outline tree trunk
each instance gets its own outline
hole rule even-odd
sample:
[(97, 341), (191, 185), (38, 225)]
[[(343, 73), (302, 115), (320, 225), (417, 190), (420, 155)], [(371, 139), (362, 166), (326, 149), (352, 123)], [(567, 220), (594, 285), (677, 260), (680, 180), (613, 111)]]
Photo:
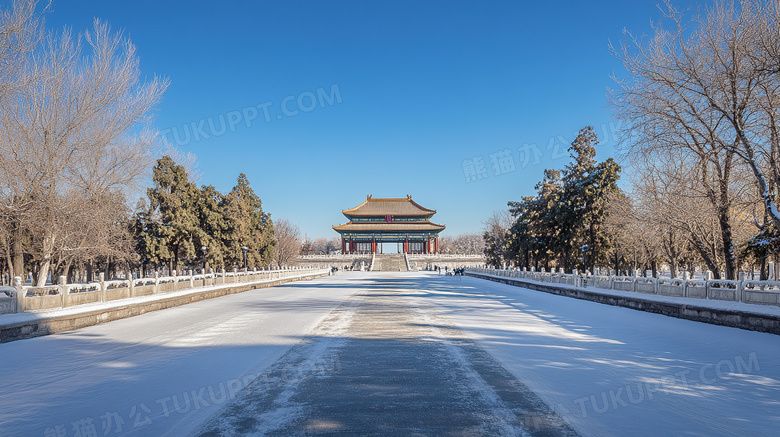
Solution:
[(25, 274), (24, 261), (24, 253), (22, 245), (22, 234), (21, 230), (17, 227), (14, 231), (13, 242), (12, 241), (13, 253), (13, 271), (15, 276), (20, 276), (23, 278), (27, 275)]
[(42, 253), (43, 257), (40, 263), (40, 268), (37, 277), (37, 286), (41, 287), (45, 286), (52, 266), (52, 262), (51, 258), (53, 253), (54, 243), (54, 236), (48, 233), (43, 237)]
[(589, 225), (589, 237), (590, 243), (589, 241), (590, 246), (589, 250), (590, 254), (590, 271), (595, 273), (596, 253), (596, 234), (595, 225), (591, 222)]
[(721, 231), (726, 279), (733, 280), (737, 280), (737, 261), (734, 246), (730, 216), (731, 216), (730, 200), (728, 191), (728, 187), (732, 158), (729, 153), (724, 164), (724, 173), (720, 180), (720, 201), (717, 208), (719, 224)]
[(760, 272), (760, 280), (768, 280), (768, 262), (769, 253), (767, 252), (761, 257)]
[(699, 239), (695, 236), (691, 234), (691, 242), (706, 264), (708, 269), (713, 272), (715, 279), (720, 279), (720, 270), (710, 255), (705, 244)]
[(107, 257), (106, 262), (104, 273), (105, 278), (108, 280), (114, 277), (113, 271), (114, 273), (115, 264), (112, 260), (111, 257)]
[(68, 279), (68, 283), (75, 283), (76, 281), (76, 269), (74, 264), (70, 263), (65, 271), (66, 274)]
[(16, 275), (14, 271), (14, 266), (11, 247), (8, 243), (7, 235), (4, 240), (5, 246), (5, 251), (6, 261), (10, 279), (13, 281), (13, 279)]

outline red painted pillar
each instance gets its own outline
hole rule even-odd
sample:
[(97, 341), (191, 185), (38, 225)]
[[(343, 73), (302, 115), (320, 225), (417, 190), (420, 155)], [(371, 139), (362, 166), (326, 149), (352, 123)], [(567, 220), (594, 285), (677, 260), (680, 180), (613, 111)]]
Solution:
[(344, 254), (346, 253), (346, 249), (345, 240), (343, 236), (342, 236), (341, 240), (342, 246), (341, 253)]
[(438, 237), (435, 237), (434, 242), (434, 253), (438, 253)]
[(372, 237), (372, 254), (375, 254), (376, 252), (376, 242), (375, 238)]
[(352, 238), (350, 238), (349, 241), (349, 253), (352, 254), (354, 253), (354, 246)]
[(404, 253), (408, 253), (409, 249), (409, 244), (408, 237), (406, 237), (404, 243)]

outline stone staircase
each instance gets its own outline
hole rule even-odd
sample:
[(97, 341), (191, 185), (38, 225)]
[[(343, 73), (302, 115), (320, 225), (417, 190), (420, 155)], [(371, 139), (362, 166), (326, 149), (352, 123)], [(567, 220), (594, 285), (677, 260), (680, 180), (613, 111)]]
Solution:
[(377, 254), (374, 263), (373, 271), (408, 271), (404, 259), (403, 254)]

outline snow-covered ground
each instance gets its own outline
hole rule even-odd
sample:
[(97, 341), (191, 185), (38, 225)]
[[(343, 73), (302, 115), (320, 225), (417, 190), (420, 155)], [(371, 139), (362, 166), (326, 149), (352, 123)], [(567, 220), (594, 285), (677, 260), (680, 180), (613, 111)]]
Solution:
[(424, 290), (445, 316), (473, 338), (584, 435), (603, 436), (645, 435), (728, 436), (777, 435), (780, 421), (780, 336), (706, 324), (549, 294), (480, 279), (431, 276)]
[[(776, 435), (780, 416), (780, 336), (700, 323), (553, 295), (474, 278), (446, 277), (423, 273), (399, 273), (388, 289), (386, 276), (384, 290), (399, 299), (414, 298), (420, 311), (437, 311), (436, 325), (456, 325), (543, 399), (583, 435), (675, 435), (698, 436), (729, 435)], [(224, 406), (230, 398), (315, 328), (330, 312), (355, 293), (378, 284), (376, 273), (353, 273), (236, 294), (65, 333), (0, 345), (0, 436), (187, 435)], [(295, 372), (282, 376), (296, 379)]]
[(8, 343), (0, 345), (0, 436), (88, 436), (93, 428), (97, 435), (186, 435), (203, 420), (223, 407), (232, 396), (297, 342), (330, 312), (356, 291), (361, 282), (359, 277), (342, 275), (235, 294), (60, 334)]

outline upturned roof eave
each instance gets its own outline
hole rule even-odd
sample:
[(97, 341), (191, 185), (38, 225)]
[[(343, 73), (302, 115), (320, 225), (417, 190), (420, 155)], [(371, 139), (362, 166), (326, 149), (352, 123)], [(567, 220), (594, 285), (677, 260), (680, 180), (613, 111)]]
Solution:
[(373, 198), (369, 195), (362, 203), (355, 207), (341, 211), (348, 219), (351, 216), (358, 217), (375, 216), (379, 217), (384, 215), (380, 213), (362, 213), (358, 211), (370, 203), (386, 202), (401, 203), (408, 203), (414, 206), (420, 212), (413, 212), (402, 214), (389, 214), (387, 215), (409, 216), (413, 217), (420, 216), (433, 216), (437, 211), (426, 208), (415, 202), (409, 195), (405, 198)]
[[(384, 231), (389, 232), (416, 232), (435, 231), (440, 232), (446, 229), (446, 225), (442, 225), (430, 222), (424, 223), (375, 223), (357, 223), (350, 222), (339, 225), (335, 225), (331, 227), (338, 232), (346, 232), (350, 231), (359, 232), (380, 232)], [(355, 227), (359, 226), (364, 227), (376, 224), (376, 229), (370, 230), (348, 229), (351, 227)], [(427, 225), (431, 228), (425, 229), (411, 229), (412, 226)], [(387, 227), (389, 226), (395, 227), (397, 229), (380, 229), (383, 227)]]

